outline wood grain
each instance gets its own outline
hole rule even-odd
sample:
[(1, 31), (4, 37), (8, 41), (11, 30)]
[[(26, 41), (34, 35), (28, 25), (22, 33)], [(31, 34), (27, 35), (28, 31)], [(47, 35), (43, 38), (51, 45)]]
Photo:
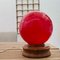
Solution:
[[(41, 58), (37, 59), (27, 58), (23, 56), (22, 55), (22, 48), (24, 44), (14, 43), (0, 43), (0, 60), (60, 60), (60, 52), (59, 48), (56, 48), (54, 47), (50, 49), (51, 53), (51, 56), (47, 58)], [(49, 45), (50, 45), (50, 44), (49, 43)]]

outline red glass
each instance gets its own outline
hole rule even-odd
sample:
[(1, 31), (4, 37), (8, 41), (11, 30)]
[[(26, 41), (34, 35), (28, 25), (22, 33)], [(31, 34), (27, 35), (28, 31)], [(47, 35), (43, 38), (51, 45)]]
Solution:
[(30, 12), (22, 18), (19, 28), (20, 36), (21, 34), (22, 38), (29, 44), (32, 45), (36, 45), (43, 44), (48, 40), (52, 33), (53, 29), (53, 25), (51, 20), (49, 16), (48, 18), (48, 14), (47, 16), (46, 14), (42, 12), (34, 11), (35, 12)]

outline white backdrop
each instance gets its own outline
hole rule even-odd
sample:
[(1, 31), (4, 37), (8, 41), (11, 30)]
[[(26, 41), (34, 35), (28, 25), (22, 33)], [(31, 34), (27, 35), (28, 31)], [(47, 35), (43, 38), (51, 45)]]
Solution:
[[(40, 11), (44, 12), (49, 16), (50, 16), (51, 19), (53, 23), (53, 32), (51, 36), (47, 42), (48, 43), (49, 43), (55, 46), (55, 47), (59, 47), (60, 49), (60, 7), (59, 9), (60, 5), (60, 0), (40, 0)], [(22, 36), (18, 36), (18, 42), (24, 42), (22, 38), (20, 37)]]
[(40, 0), (41, 5), (40, 3), (41, 7), (40, 5), (41, 8), (41, 12), (42, 11), (48, 14), (52, 20), (53, 22), (53, 29), (54, 27), (53, 33), (49, 41), (48, 42), (55, 45), (56, 47), (60, 47), (60, 0)]
[(15, 0), (0, 0), (0, 32), (16, 32), (16, 4)]
[[(54, 28), (53, 33), (48, 42), (49, 43), (50, 43), (56, 46), (56, 47), (60, 47), (60, 0), (40, 0), (40, 7), (41, 11), (42, 11), (49, 15), (53, 22), (53, 24)], [(0, 32), (16, 32), (16, 0), (0, 0)], [(18, 42), (24, 42), (20, 36), (19, 35), (20, 39), (19, 37)]]

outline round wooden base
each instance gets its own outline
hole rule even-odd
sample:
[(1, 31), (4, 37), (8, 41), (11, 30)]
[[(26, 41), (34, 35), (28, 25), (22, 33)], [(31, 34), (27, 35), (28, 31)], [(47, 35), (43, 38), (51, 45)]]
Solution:
[(25, 45), (23, 48), (23, 56), (31, 58), (42, 58), (47, 57), (51, 55), (50, 51), (50, 47), (49, 46), (45, 46), (43, 43), (43, 45), (39, 45), (33, 46)]

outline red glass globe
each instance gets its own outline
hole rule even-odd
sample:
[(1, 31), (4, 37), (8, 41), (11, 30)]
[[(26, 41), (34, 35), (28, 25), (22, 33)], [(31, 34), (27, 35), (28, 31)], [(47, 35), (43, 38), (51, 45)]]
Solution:
[(34, 11), (35, 12), (30, 12), (22, 18), (19, 28), (19, 30), (20, 34), (25, 41), (29, 44), (32, 45), (36, 45), (43, 44), (48, 40), (52, 33), (53, 29), (52, 21), (51, 20), (46, 14), (42, 12)]

